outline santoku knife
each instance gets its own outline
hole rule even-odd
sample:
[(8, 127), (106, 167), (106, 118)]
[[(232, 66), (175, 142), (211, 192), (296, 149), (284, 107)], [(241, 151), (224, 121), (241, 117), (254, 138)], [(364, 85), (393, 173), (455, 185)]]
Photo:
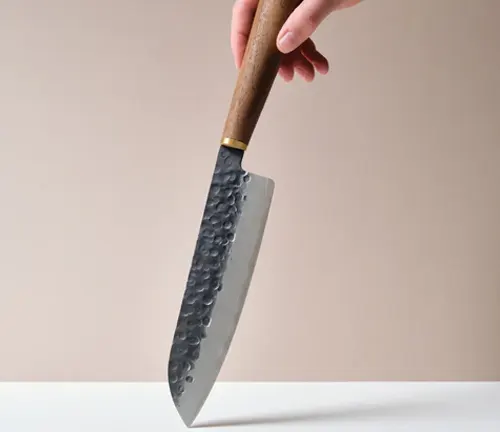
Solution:
[(269, 211), (275, 185), (271, 179), (248, 172), (242, 168), (242, 160), (278, 71), (281, 55), (276, 46), (276, 38), (281, 28), (301, 0), (260, 0), (255, 16), (225, 125), (205, 207), (172, 344), (168, 366), (168, 379), (172, 397), (180, 415), (188, 427), (192, 425), (210, 392), (222, 366), (237, 326), (256, 263)]

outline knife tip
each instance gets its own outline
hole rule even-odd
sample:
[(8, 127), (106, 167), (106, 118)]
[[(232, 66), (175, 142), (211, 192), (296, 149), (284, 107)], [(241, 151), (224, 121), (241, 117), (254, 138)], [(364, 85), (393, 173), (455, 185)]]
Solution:
[(196, 413), (194, 416), (193, 414), (189, 415), (186, 413), (181, 413), (180, 411), (179, 415), (180, 414), (182, 420), (187, 428), (193, 428), (194, 422), (197, 416)]

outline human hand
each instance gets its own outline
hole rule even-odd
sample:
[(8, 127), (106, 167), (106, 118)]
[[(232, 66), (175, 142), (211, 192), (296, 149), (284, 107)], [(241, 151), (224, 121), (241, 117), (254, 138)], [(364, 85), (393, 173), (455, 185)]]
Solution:
[[(280, 76), (287, 82), (293, 80), (296, 71), (307, 83), (314, 79), (316, 71), (322, 74), (328, 73), (329, 67), (328, 61), (317, 49), (311, 37), (318, 27), (332, 12), (353, 6), (362, 0), (303, 0), (286, 21), (279, 33), (277, 39), (277, 47), (283, 54), (279, 70)], [(257, 6), (259, 0), (236, 0), (233, 9), (231, 31), (231, 46), (233, 55), (237, 68), (240, 68)]]

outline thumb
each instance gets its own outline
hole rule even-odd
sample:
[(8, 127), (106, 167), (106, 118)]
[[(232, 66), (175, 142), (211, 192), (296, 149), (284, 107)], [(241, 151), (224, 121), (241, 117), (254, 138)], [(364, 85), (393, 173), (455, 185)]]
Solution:
[(293, 12), (286, 21), (277, 37), (277, 47), (282, 53), (286, 54), (296, 49), (310, 37), (317, 28), (338, 5), (339, 1), (325, 0), (304, 0)]

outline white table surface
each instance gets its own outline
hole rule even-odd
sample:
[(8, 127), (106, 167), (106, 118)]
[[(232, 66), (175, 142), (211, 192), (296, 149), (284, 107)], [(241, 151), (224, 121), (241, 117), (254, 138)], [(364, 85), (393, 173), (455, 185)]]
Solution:
[[(379, 431), (500, 432), (500, 383), (217, 383), (192, 430), (201, 431), (330, 431)], [(167, 383), (2, 383), (0, 387), (0, 432), (175, 432), (189, 430), (182, 423), (171, 401)]]

